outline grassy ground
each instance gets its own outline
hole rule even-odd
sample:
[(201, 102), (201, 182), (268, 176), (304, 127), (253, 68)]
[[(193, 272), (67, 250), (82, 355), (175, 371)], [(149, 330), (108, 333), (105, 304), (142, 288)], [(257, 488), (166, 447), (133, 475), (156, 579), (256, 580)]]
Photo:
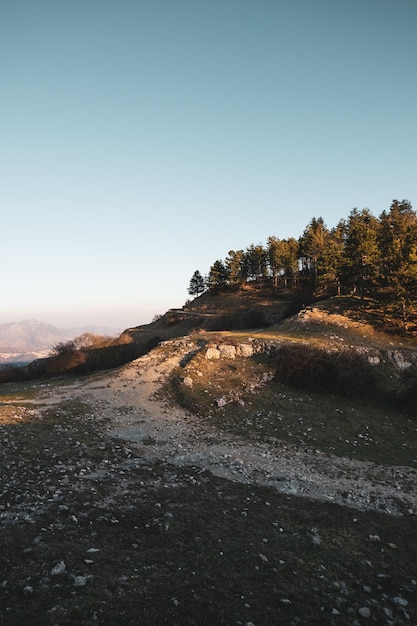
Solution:
[[(417, 467), (417, 422), (382, 399), (376, 398), (369, 399), (349, 398), (323, 393), (306, 393), (279, 383), (274, 378), (274, 363), (270, 358), (258, 354), (251, 358), (207, 360), (203, 352), (198, 354), (186, 365), (177, 369), (164, 391), (176, 402), (213, 423), (221, 431), (232, 432), (252, 440), (279, 444), (286, 441), (303, 449), (319, 450), (341, 456), (383, 464)], [(186, 386), (181, 382), (188, 376), (193, 382), (192, 386)]]
[(7, 404), (0, 407), (3, 422), (0, 428), (2, 463), (0, 587), (0, 624), (7, 625), (152, 625), (252, 624), (266, 626), (273, 624), (408, 624), (417, 622), (417, 579), (415, 518), (361, 512), (279, 494), (274, 490), (229, 482), (193, 467), (175, 468), (161, 462), (145, 463), (129, 447), (106, 437), (101, 431), (99, 419), (86, 404), (65, 404), (48, 409), (43, 418)]

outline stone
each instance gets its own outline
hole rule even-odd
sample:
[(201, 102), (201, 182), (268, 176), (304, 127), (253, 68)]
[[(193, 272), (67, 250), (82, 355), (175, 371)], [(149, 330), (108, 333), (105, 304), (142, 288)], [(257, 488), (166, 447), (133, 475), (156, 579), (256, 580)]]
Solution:
[(184, 386), (191, 388), (193, 387), (193, 381), (191, 377), (188, 376), (184, 378), (182, 382), (183, 382)]
[(252, 346), (248, 344), (240, 344), (237, 349), (237, 354), (240, 356), (247, 358), (253, 355), (253, 346)]
[(368, 618), (371, 616), (371, 612), (369, 608), (367, 607), (363, 607), (358, 610), (360, 616), (364, 618)]
[(64, 561), (62, 561), (60, 562), (52, 568), (51, 573), (52, 576), (59, 575), (66, 573), (66, 565)]
[(219, 350), (221, 358), (235, 359), (236, 355), (236, 350), (235, 346), (226, 344), (223, 344), (219, 346)]
[(220, 351), (216, 348), (208, 348), (206, 352), (205, 358), (209, 360), (218, 359), (220, 359)]

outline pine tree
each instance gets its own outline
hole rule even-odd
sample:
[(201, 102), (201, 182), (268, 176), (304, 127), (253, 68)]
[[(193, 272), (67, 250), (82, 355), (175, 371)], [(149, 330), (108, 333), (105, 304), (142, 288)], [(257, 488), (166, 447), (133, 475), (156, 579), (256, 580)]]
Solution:
[(359, 210), (355, 208), (351, 211), (346, 228), (345, 259), (345, 263), (343, 269), (344, 280), (348, 286), (352, 287), (354, 293), (359, 292), (362, 299), (366, 293), (376, 290), (380, 264), (380, 252), (378, 246), (378, 242), (379, 222), (371, 213), (368, 209)]
[(246, 254), (248, 265), (248, 277), (254, 280), (262, 278), (267, 275), (267, 266), (268, 268), (267, 259), (268, 256), (266, 251), (261, 244), (255, 245), (251, 244), (246, 250)]
[(208, 288), (212, 293), (216, 293), (220, 289), (225, 287), (228, 283), (229, 273), (222, 260), (216, 260), (210, 269), (208, 278), (207, 283)]
[(270, 270), (272, 274), (274, 290), (278, 287), (279, 278), (281, 277), (284, 283), (284, 287), (287, 288), (291, 279), (291, 286), (295, 287), (296, 278), (298, 271), (298, 242), (293, 238), (280, 240), (275, 237), (269, 237), (268, 242), (268, 261)]
[(329, 231), (325, 225), (322, 217), (314, 218), (310, 221), (299, 241), (300, 253), (303, 260), (303, 264), (305, 272), (310, 278), (314, 286), (318, 285), (319, 269), (319, 262), (325, 248), (327, 239), (329, 235)]
[(225, 260), (225, 267), (228, 274), (228, 280), (231, 286), (240, 288), (247, 278), (247, 274), (245, 270), (244, 258), (244, 254), (243, 250), (233, 251), (235, 250), (230, 250), (226, 259)]
[(343, 267), (345, 263), (345, 246), (346, 224), (342, 219), (337, 226), (331, 230), (326, 239), (325, 245), (322, 251), (318, 269), (319, 273), (319, 285), (324, 292), (333, 292), (340, 296), (342, 284)]
[(199, 270), (196, 270), (191, 278), (188, 290), (188, 293), (193, 296), (198, 296), (205, 291), (205, 282)]
[(400, 202), (394, 199), (388, 213), (384, 211), (380, 217), (380, 229), (378, 241), (381, 257), (381, 278), (383, 286), (389, 290), (394, 296), (393, 303), (400, 308), (399, 312), (402, 318), (404, 327), (407, 331), (409, 311), (417, 299), (417, 216), (407, 199)]

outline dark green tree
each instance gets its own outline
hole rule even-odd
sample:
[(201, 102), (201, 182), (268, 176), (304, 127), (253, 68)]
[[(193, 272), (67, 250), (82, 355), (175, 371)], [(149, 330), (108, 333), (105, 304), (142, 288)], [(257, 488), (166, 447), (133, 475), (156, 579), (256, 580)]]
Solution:
[(325, 225), (322, 217), (317, 218), (313, 218), (308, 225), (299, 240), (299, 252), (303, 262), (303, 268), (305, 273), (310, 279), (315, 287), (318, 284), (319, 270), (319, 262), (325, 248), (327, 239), (329, 235), (329, 231)]
[(213, 293), (217, 292), (221, 289), (227, 286), (229, 279), (229, 273), (225, 265), (222, 260), (217, 260), (211, 267), (209, 273), (207, 281), (207, 285), (209, 290)]
[(244, 260), (244, 254), (243, 250), (233, 251), (235, 250), (230, 250), (225, 260), (225, 267), (228, 274), (228, 279), (230, 286), (240, 288), (247, 278), (247, 274), (245, 265)]
[(384, 211), (380, 217), (380, 227), (378, 241), (381, 259), (381, 282), (383, 287), (393, 294), (392, 302), (400, 311), (404, 326), (407, 330), (409, 313), (417, 298), (417, 216), (408, 200), (401, 201), (393, 200), (389, 212)]
[(298, 271), (298, 242), (293, 238), (281, 240), (275, 237), (269, 237), (267, 250), (269, 267), (272, 277), (275, 291), (281, 278), (285, 288), (287, 288), (291, 280), (291, 286), (295, 286), (296, 278)]
[(346, 228), (346, 222), (342, 219), (337, 226), (331, 230), (326, 238), (324, 247), (321, 253), (318, 270), (319, 276), (318, 281), (320, 289), (325, 293), (329, 292), (335, 294), (340, 295), (341, 291), (343, 276), (343, 268), (345, 264), (345, 250)]
[(283, 275), (285, 288), (292, 287), (290, 288), (295, 288), (297, 281), (299, 270), (299, 254), (298, 256), (299, 247), (298, 242), (295, 238), (291, 237), (282, 241), (283, 247)]
[(272, 236), (268, 238), (267, 258), (269, 266), (273, 281), (273, 287), (275, 291), (278, 286), (278, 281), (279, 277), (283, 272), (283, 245), (281, 240)]
[(354, 293), (359, 293), (362, 299), (366, 293), (370, 293), (376, 289), (380, 265), (380, 253), (378, 245), (379, 222), (371, 213), (368, 209), (359, 210), (356, 208), (351, 211), (346, 226), (345, 256), (343, 270), (343, 279), (348, 287), (352, 289)]
[(199, 270), (196, 270), (191, 278), (188, 290), (188, 293), (193, 296), (198, 296), (205, 291), (205, 283), (204, 279)]
[(268, 269), (267, 256), (268, 258), (267, 252), (264, 247), (260, 244), (256, 245), (256, 246), (252, 244), (247, 248), (246, 253), (248, 268), (248, 277), (254, 280), (261, 279), (267, 276)]
[(380, 217), (380, 228), (378, 242), (381, 254), (381, 279), (387, 286), (398, 281), (404, 271), (404, 267), (407, 262), (408, 249), (407, 242), (410, 233), (414, 227), (417, 221), (416, 213), (412, 209), (411, 204), (405, 200), (401, 202), (394, 200), (391, 205), (389, 212), (384, 211)]

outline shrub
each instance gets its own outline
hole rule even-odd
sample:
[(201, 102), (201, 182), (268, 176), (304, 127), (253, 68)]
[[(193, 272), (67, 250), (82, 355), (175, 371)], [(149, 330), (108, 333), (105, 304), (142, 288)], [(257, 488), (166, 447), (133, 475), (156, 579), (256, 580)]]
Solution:
[(417, 418), (417, 365), (413, 365), (402, 371), (398, 393), (399, 406), (405, 413), (411, 417)]
[(87, 355), (85, 349), (78, 349), (76, 341), (60, 342), (53, 347), (52, 352), (47, 368), (49, 374), (54, 376), (64, 374), (72, 371), (80, 367), (87, 359)]
[(287, 345), (279, 349), (276, 354), (275, 379), (280, 382), (306, 390), (328, 393), (333, 393), (344, 396), (366, 396), (373, 395), (377, 390), (377, 380), (375, 372), (365, 356), (352, 349), (331, 352), (311, 346), (303, 345)]

